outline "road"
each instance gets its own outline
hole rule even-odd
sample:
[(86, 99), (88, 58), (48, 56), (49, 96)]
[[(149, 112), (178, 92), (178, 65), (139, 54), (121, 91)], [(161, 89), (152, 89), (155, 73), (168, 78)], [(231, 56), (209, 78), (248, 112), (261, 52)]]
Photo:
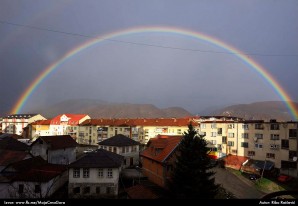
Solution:
[(238, 199), (258, 199), (264, 195), (265, 195), (265, 193), (256, 189), (253, 184), (255, 184), (250, 180), (249, 180), (244, 177), (240, 177), (232, 173), (229, 169), (221, 168), (215, 168), (216, 173), (215, 177), (215, 181), (217, 184), (221, 184), (227, 191), (231, 193)]

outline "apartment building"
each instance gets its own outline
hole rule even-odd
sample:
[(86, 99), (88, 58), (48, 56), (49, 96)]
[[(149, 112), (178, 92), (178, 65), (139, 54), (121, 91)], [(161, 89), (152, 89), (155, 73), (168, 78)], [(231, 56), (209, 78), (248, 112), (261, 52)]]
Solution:
[(297, 136), (298, 122), (278, 122), (275, 120), (266, 121), (262, 120), (245, 120), (234, 117), (210, 116), (201, 117), (197, 120), (200, 125), (199, 133), (205, 136), (206, 140), (208, 141), (211, 152), (216, 158), (220, 158), (229, 155), (248, 157), (252, 159), (273, 162), (276, 168), (280, 169), (280, 172), (288, 174), (292, 176), (298, 176), (297, 171), (297, 159), (298, 145)]
[(53, 118), (50, 123), (50, 135), (69, 135), (73, 137), (73, 138), (77, 138), (79, 134), (79, 124), (90, 118), (90, 116), (86, 114), (62, 114)]
[(79, 125), (79, 131), (78, 144), (86, 144), (97, 145), (98, 142), (103, 141), (108, 138), (121, 134), (139, 142), (144, 145), (152, 138), (156, 137), (158, 135), (181, 135), (188, 130), (188, 125), (191, 121), (195, 128), (198, 127), (198, 123), (192, 120), (194, 118), (139, 118), (135, 119), (90, 119), (85, 121)]
[(51, 120), (39, 120), (37, 121), (32, 123), (27, 126), (28, 127), (28, 131), (27, 138), (31, 139), (32, 141), (36, 140), (39, 136), (49, 136), (50, 134), (50, 126)]
[(39, 114), (13, 114), (5, 117), (3, 119), (1, 123), (2, 125), (2, 132), (5, 133), (13, 134), (22, 135), (23, 131), (24, 128), (28, 126), (27, 125), (34, 122), (38, 120), (46, 120), (46, 118)]

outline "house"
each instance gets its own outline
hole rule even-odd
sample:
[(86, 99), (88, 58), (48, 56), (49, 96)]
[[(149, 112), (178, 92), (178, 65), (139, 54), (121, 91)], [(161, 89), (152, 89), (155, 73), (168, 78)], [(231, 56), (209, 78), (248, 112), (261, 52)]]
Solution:
[(129, 167), (135, 165), (139, 165), (139, 142), (135, 141), (128, 137), (121, 134), (119, 134), (112, 137), (102, 141), (98, 143), (99, 147), (99, 148), (107, 150), (123, 156), (125, 157), (124, 162), (124, 167)]
[(1, 191), (0, 198), (48, 198), (64, 185), (67, 183), (68, 177), (67, 167), (63, 165), (51, 164), (48, 163), (40, 157), (35, 157), (9, 164), (1, 173), (0, 180), (0, 187)]
[(22, 135), (23, 131), (23, 128), (27, 127), (27, 125), (38, 120), (45, 120), (46, 118), (39, 114), (11, 114), (13, 115), (9, 115), (3, 118), (2, 123), (2, 131), (5, 133)]
[(69, 135), (60, 135), (56, 136), (41, 136), (37, 139), (31, 144), (31, 154), (35, 156), (41, 156), (43, 159), (48, 161), (48, 163), (57, 164), (69, 164), (75, 161), (76, 159), (76, 148), (77, 144), (75, 140)]
[(167, 180), (171, 177), (173, 169), (175, 157), (175, 153), (176, 149), (180, 142), (182, 138), (182, 136), (157, 135), (157, 137), (151, 138), (147, 144), (147, 148), (140, 154), (142, 165), (142, 170), (144, 175), (148, 177), (149, 180), (158, 185), (164, 188), (168, 187), (167, 186)]
[(68, 190), (69, 198), (112, 198), (117, 197), (118, 193), (120, 172), (121, 172), (124, 159), (124, 157), (115, 153), (107, 151), (103, 149), (99, 149), (92, 152), (87, 153), (79, 159), (68, 166), (69, 168), (69, 177)]

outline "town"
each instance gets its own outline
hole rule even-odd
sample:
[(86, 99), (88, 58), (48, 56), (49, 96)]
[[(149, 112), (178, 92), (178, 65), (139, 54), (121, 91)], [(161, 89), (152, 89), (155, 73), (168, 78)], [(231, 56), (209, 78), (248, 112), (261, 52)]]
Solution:
[[(12, 114), (1, 118), (0, 133), (0, 179), (0, 198), (16, 199), (21, 198), (45, 198), (56, 197), (63, 189), (68, 198), (117, 198), (140, 199), (157, 199), (166, 194), (167, 181), (170, 177), (175, 163), (174, 156), (175, 151), (183, 136), (191, 123), (199, 135), (203, 136), (208, 143), (209, 150), (208, 155), (220, 167), (229, 168), (249, 174), (250, 178), (271, 177), (280, 177), (280, 181), (286, 181), (297, 178), (297, 150), (298, 139), (297, 135), (298, 125), (296, 121), (279, 122), (273, 119), (268, 121), (260, 120), (246, 120), (238, 117), (220, 116), (195, 116), (180, 118), (123, 118), (115, 119), (109, 118), (93, 119), (87, 114), (61, 114), (51, 119), (47, 119), (41, 114)], [(144, 179), (156, 186), (154, 190), (147, 185), (138, 184)]]

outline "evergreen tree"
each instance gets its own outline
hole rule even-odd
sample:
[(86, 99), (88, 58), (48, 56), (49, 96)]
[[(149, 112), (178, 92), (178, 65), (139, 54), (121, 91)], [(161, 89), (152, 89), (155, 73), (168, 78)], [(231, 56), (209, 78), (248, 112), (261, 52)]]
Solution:
[(171, 190), (175, 196), (175, 198), (189, 198), (210, 199), (214, 198), (218, 191), (219, 185), (215, 184), (215, 180), (214, 176), (215, 172), (210, 170), (215, 166), (211, 165), (211, 160), (208, 153), (207, 143), (203, 136), (199, 135), (190, 122), (188, 126), (188, 131), (184, 133), (183, 137), (177, 149), (177, 159), (174, 167), (172, 179), (169, 184)]

